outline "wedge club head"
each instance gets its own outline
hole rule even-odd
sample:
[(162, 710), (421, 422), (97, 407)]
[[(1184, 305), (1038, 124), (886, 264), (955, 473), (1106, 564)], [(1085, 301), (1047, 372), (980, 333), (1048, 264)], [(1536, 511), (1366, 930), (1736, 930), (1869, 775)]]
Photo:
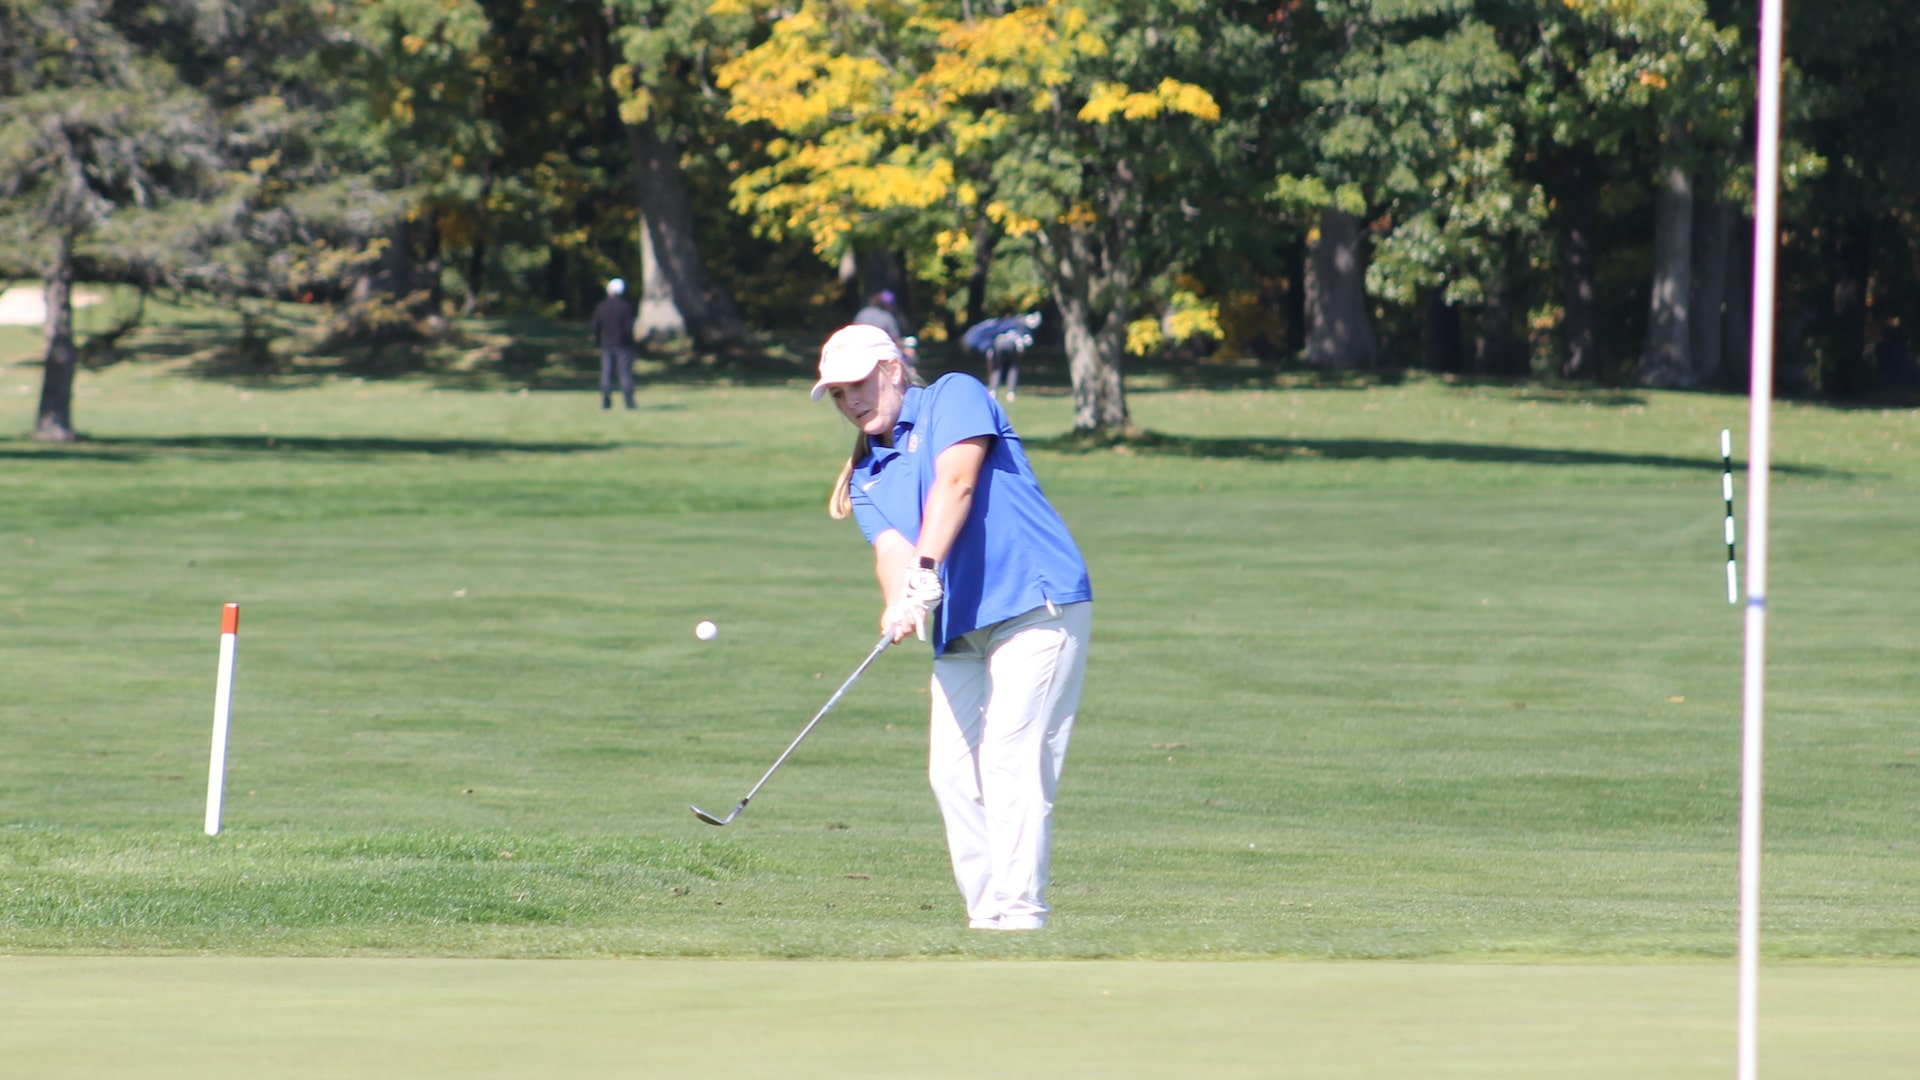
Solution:
[(732, 809), (724, 818), (716, 816), (695, 805), (690, 804), (689, 808), (697, 818), (708, 824), (716, 826), (724, 826), (730, 823), (745, 807), (747, 801), (743, 800)]

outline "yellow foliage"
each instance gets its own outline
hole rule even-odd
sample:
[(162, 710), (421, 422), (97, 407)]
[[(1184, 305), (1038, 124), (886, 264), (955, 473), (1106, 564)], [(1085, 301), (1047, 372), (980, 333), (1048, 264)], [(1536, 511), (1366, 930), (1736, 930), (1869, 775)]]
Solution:
[(1166, 340), (1161, 328), (1159, 319), (1150, 317), (1134, 320), (1128, 324), (1126, 350), (1131, 355), (1145, 356), (1156, 352), (1164, 345)]
[(1174, 112), (1186, 114), (1207, 121), (1217, 121), (1221, 114), (1218, 104), (1208, 91), (1198, 86), (1167, 78), (1160, 83), (1156, 91), (1166, 108)]
[[(787, 0), (783, 11), (768, 0), (712, 0), (715, 14), (761, 12), (776, 15), (765, 40), (717, 68), (714, 82), (731, 96), (728, 115), (735, 123), (763, 123), (779, 134), (766, 147), (769, 163), (736, 176), (732, 204), (774, 235), (805, 234), (822, 256), (837, 256), (851, 234), (901, 211), (940, 210), (949, 222), (983, 212), (1011, 236), (1026, 236), (1048, 224), (1025, 207), (995, 200), (982, 207), (982, 164), (1006, 152), (1007, 142), (1036, 123), (1030, 112), (1050, 116), (1039, 123), (1085, 124), (1181, 117), (1215, 121), (1220, 109), (1202, 88), (1170, 79), (1142, 92), (1119, 83), (1073, 84), (1086, 59), (1108, 52), (1081, 0), (1044, 0), (965, 20), (936, 16), (945, 6), (896, 0)], [(889, 27), (880, 40), (934, 44), (917, 52), (851, 50), (846, 43), (850, 16)], [(972, 244), (964, 229), (949, 225), (934, 241), (941, 254), (962, 254)], [(1058, 217), (1076, 228), (1098, 224), (1097, 211), (1079, 204)], [(1060, 99), (1088, 97), (1078, 113), (1060, 108)], [(623, 93), (623, 116), (645, 98)]]
[(1174, 295), (1174, 302), (1165, 318), (1167, 334), (1174, 340), (1182, 341), (1198, 337), (1218, 339), (1222, 336), (1218, 306), (1215, 302), (1202, 299), (1191, 293), (1179, 292)]
[(1079, 112), (1079, 118), (1096, 124), (1106, 122), (1113, 114), (1127, 110), (1129, 99), (1133, 96), (1125, 85), (1116, 83), (1100, 83), (1094, 87), (1087, 102)]
[(1127, 352), (1137, 355), (1148, 355), (1169, 345), (1202, 337), (1219, 340), (1222, 335), (1219, 303), (1201, 297), (1189, 289), (1175, 288), (1165, 311), (1160, 316), (1139, 319), (1129, 323), (1127, 337)]
[(1079, 112), (1079, 118), (1095, 124), (1106, 123), (1116, 114), (1132, 120), (1152, 119), (1167, 111), (1187, 114), (1203, 120), (1217, 120), (1220, 115), (1219, 107), (1210, 94), (1200, 87), (1166, 78), (1152, 92), (1133, 92), (1120, 83), (1096, 83), (1087, 103)]
[(986, 212), (990, 220), (1001, 226), (1008, 237), (1020, 237), (1032, 234), (1044, 224), (1038, 219), (1019, 214), (1004, 202), (996, 201), (988, 204)]
[(632, 90), (630, 94), (620, 101), (618, 113), (623, 123), (630, 125), (637, 125), (646, 122), (650, 116), (653, 97), (651, 90), (645, 87), (640, 87)]
[(1066, 209), (1060, 218), (1060, 223), (1069, 227), (1088, 228), (1096, 226), (1099, 222), (1099, 218), (1095, 210), (1090, 206), (1084, 203), (1076, 203)]

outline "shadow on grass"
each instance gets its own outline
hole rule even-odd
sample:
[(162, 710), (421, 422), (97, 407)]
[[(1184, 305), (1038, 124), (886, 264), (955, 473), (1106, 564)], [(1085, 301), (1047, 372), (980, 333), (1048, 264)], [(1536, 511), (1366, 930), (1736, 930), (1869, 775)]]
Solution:
[(629, 441), (598, 443), (516, 442), (503, 440), (288, 436), (278, 435), (207, 435), (199, 436), (87, 438), (79, 442), (41, 446), (0, 444), (0, 460), (76, 460), (122, 462), (136, 462), (168, 454), (205, 458), (255, 458), (269, 455), (359, 457), (410, 455), (477, 457), (508, 454), (561, 455), (602, 453), (625, 449), (666, 446), (670, 444)]
[[(260, 391), (297, 390), (342, 377), (367, 381), (415, 381), (448, 391), (592, 392), (599, 390), (599, 354), (582, 325), (563, 320), (531, 316), (460, 321), (446, 338), (354, 343), (322, 341), (284, 325), (277, 326), (272, 350), (248, 355), (228, 341), (195, 351), (168, 339), (141, 343), (141, 349), (160, 357), (191, 355), (186, 371), (191, 377)], [(635, 377), (638, 385), (779, 385), (812, 375), (812, 353), (775, 335), (755, 335), (742, 341), (713, 344), (642, 345), (636, 352)]]
[[(1126, 367), (1126, 392), (1129, 396), (1195, 391), (1289, 390), (1308, 391), (1360, 391), (1421, 381), (1437, 382), (1453, 390), (1495, 392), (1515, 401), (1554, 405), (1620, 408), (1648, 405), (1649, 398), (1639, 391), (1590, 385), (1540, 383), (1514, 377), (1435, 374), (1404, 368), (1385, 368), (1374, 371), (1344, 371), (1260, 361), (1129, 357)], [(1071, 375), (1065, 353), (1057, 346), (1039, 346), (1024, 355), (1019, 366), (1021, 391), (1045, 395), (1071, 392)], [(924, 352), (919, 367), (929, 380), (948, 370), (966, 371), (984, 379), (984, 361), (938, 344)]]
[[(1374, 439), (1211, 438), (1138, 431), (1122, 437), (1069, 434), (1024, 440), (1029, 447), (1071, 454), (1107, 451), (1202, 459), (1273, 461), (1308, 459), (1350, 461), (1426, 460), (1481, 464), (1517, 464), (1559, 466), (1621, 466), (1719, 472), (1723, 467), (1720, 459), (1467, 443)], [(1773, 472), (1794, 475), (1842, 477), (1853, 475), (1846, 471), (1819, 467), (1774, 464)]]

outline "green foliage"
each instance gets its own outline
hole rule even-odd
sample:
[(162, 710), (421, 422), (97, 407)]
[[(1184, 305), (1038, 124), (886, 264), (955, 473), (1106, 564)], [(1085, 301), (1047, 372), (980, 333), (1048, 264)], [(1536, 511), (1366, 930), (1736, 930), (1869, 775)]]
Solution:
[[(1061, 251), (1099, 272), (1087, 306), (1135, 325), (1181, 308), (1175, 291), (1277, 334), (1288, 250), (1312, 237), (1319, 207), (1337, 207), (1365, 222), (1368, 298), (1398, 367), (1419, 347), (1418, 299), (1432, 288), (1476, 318), (1497, 301), (1522, 313), (1541, 367), (1560, 330), (1569, 163), (1593, 162), (1600, 349), (1618, 373), (1643, 336), (1650, 255), (1649, 177), (1660, 160), (1684, 164), (1699, 200), (1750, 200), (1755, 5), (1749, 0), (1044, 0), (1003, 4), (952, 0), (573, 0), (531, 5), (500, 0), (164, 0), (146, 4), (0, 2), (0, 272), (39, 275), (56, 233), (73, 232), (82, 276), (216, 293), (392, 305), (405, 325), (458, 310), (582, 314), (608, 276), (638, 277), (637, 196), (622, 123), (645, 123), (678, 152), (708, 268), (761, 328), (820, 327), (843, 297), (831, 267), (846, 250), (895, 252), (915, 283), (913, 305), (947, 330), (963, 319), (978, 229), (994, 244), (988, 306), (1007, 311), (1059, 296)], [(1898, 346), (1920, 315), (1920, 142), (1892, 117), (1914, 99), (1914, 20), (1900, 4), (1840, 0), (1793, 7), (1789, 29), (1781, 352), (1797, 387), (1870, 393), (1880, 345)]]
[[(230, 213), (234, 178), (223, 173), (222, 140), (213, 100), (182, 78), (175, 62), (202, 46), (201, 31), (185, 14), (159, 5), (132, 14), (102, 5), (8, 4), (0, 8), (0, 67), (6, 79), (0, 87), (0, 268), (36, 275), (52, 268), (57, 246), (78, 242), (74, 257), (122, 273), (193, 281), (207, 273), (206, 252)], [(147, 53), (133, 44), (140, 34), (156, 35), (174, 48)]]

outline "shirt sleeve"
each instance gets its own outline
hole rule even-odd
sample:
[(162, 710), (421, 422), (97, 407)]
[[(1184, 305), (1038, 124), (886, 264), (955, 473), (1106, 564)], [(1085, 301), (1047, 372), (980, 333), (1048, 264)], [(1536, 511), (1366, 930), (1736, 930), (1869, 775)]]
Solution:
[(917, 541), (919, 524), (918, 492), (911, 471), (901, 459), (890, 451), (882, 451), (886, 456), (871, 467), (855, 469), (850, 481), (849, 495), (854, 517), (864, 536), (870, 544), (887, 531), (897, 531), (911, 542)]
[(853, 515), (865, 538), (869, 544), (874, 543), (880, 535), (892, 527), (870, 497), (860, 486), (858, 472), (850, 481), (850, 498)]
[(998, 438), (999, 429), (991, 396), (978, 380), (964, 374), (955, 373), (942, 377), (928, 390), (931, 397), (923, 413), (929, 420), (926, 438), (929, 452), (935, 456), (956, 443), (981, 436)]

